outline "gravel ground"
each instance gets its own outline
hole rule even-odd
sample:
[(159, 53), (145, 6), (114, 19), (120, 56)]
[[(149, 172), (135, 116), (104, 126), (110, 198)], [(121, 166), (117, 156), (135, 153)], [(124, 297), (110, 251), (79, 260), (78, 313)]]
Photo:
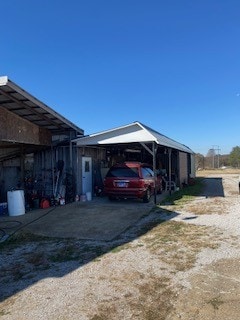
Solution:
[[(225, 197), (215, 196), (216, 186), (206, 179), (206, 190), (208, 195), (202, 195), (193, 202), (177, 211), (168, 206), (166, 215), (162, 210), (152, 212), (119, 239), (112, 243), (78, 241), (74, 243), (74, 252), (85, 249), (81, 260), (75, 259), (68, 261), (49, 260), (47, 253), (52, 257), (62, 243), (49, 242), (26, 244), (1, 253), (1, 285), (0, 320), (54, 319), (63, 320), (72, 319), (89, 320), (130, 319), (151, 320), (155, 319), (214, 320), (238, 320), (240, 312), (240, 284), (239, 275), (240, 253), (240, 222), (239, 218), (240, 204), (237, 186), (238, 175), (224, 175), (222, 182)], [(159, 217), (169, 222), (172, 229), (184, 223), (187, 241), (179, 234), (179, 243), (162, 239), (160, 246), (158, 241), (160, 228), (165, 224), (158, 225)], [(191, 236), (195, 242), (192, 246), (195, 259), (192, 265), (187, 268), (177, 268), (181, 259), (185, 259), (190, 250), (185, 242), (191, 242)], [(145, 225), (152, 225), (148, 232), (137, 234)], [(96, 254), (96, 248), (100, 248), (101, 253)], [(32, 261), (33, 252), (38, 256)], [(199, 208), (205, 210), (199, 215)], [(25, 271), (19, 274), (19, 269)]]
[[(172, 219), (192, 224), (208, 226), (212, 227), (223, 235), (223, 240), (219, 242), (219, 247), (214, 250), (207, 248), (201, 251), (198, 255), (197, 262), (193, 268), (183, 273), (179, 273), (175, 283), (182, 283), (182, 290), (175, 305), (175, 312), (167, 319), (183, 319), (187, 320), (210, 319), (235, 320), (239, 319), (240, 311), (240, 279), (239, 275), (240, 257), (240, 197), (238, 193), (238, 176), (233, 174), (223, 175), (224, 198), (213, 197), (213, 199), (207, 197), (198, 199), (191, 204), (191, 208), (195, 206), (200, 207), (204, 204), (208, 206), (211, 212), (211, 204), (215, 207), (220, 203), (218, 214), (209, 214), (195, 215), (188, 211), (186, 206), (185, 211), (179, 211), (180, 215)], [(207, 184), (207, 190), (214, 194), (211, 184)], [(222, 213), (221, 204), (224, 203), (226, 211)]]

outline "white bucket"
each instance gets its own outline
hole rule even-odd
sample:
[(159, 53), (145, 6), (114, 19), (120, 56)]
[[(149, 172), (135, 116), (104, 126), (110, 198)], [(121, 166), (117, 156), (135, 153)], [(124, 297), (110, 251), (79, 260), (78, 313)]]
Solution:
[(17, 216), (25, 214), (25, 206), (24, 191), (22, 190), (16, 190), (12, 191), (8, 191), (7, 194), (8, 210), (9, 216)]
[(90, 192), (86, 192), (87, 201), (91, 201), (92, 199), (92, 193)]
[(80, 200), (81, 202), (85, 202), (87, 199), (86, 195), (84, 194), (80, 196)]

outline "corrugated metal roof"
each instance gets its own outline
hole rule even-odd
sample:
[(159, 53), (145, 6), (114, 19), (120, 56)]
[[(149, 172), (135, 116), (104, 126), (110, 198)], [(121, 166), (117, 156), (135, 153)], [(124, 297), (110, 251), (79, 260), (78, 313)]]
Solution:
[(189, 153), (194, 153), (190, 148), (163, 135), (139, 122), (134, 122), (127, 125), (105, 131), (99, 133), (93, 134), (73, 140), (78, 146), (95, 145), (103, 145), (114, 144), (143, 142), (146, 143), (155, 142), (159, 145), (172, 148), (178, 150)]
[(7, 76), (2, 76), (4, 77), (0, 77), (0, 106), (17, 115), (24, 119), (29, 121), (40, 127), (46, 128), (55, 134), (58, 134), (74, 130), (78, 134), (83, 134), (84, 131), (69, 121), (52, 109), (28, 93), (13, 82), (9, 80)]

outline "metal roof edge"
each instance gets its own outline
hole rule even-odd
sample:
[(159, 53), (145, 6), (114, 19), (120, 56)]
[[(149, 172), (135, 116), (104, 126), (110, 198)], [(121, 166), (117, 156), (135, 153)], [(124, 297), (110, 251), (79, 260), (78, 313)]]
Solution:
[(40, 107), (50, 113), (54, 115), (55, 117), (64, 122), (70, 127), (77, 132), (81, 134), (85, 133), (84, 132), (84, 130), (80, 128), (54, 110), (39, 100), (12, 81), (6, 76), (1, 76), (0, 79), (0, 86), (2, 86), (6, 85), (10, 87), (14, 90), (28, 99), (39, 106)]
[(91, 134), (86, 135), (79, 137), (76, 138), (71, 141), (77, 143), (78, 140), (81, 140), (85, 138), (91, 138), (103, 135), (104, 134), (109, 133), (120, 130), (126, 128), (130, 127), (137, 124), (139, 125), (139, 123), (137, 122), (133, 122), (131, 123), (117, 127), (106, 130)]
[[(139, 125), (143, 130), (149, 132), (147, 133), (151, 133), (150, 134), (153, 138), (153, 140), (151, 140), (157, 142), (158, 141), (156, 137), (147, 129), (149, 128), (140, 122), (136, 121), (134, 123)], [(155, 130), (150, 130), (153, 131)], [(149, 129), (151, 129), (150, 127)]]
[(149, 130), (155, 132), (155, 133), (168, 139), (171, 141), (173, 141), (173, 142), (178, 144), (189, 150), (190, 153), (194, 154), (193, 150), (192, 150), (187, 146), (171, 138), (170, 138), (163, 134), (145, 125), (140, 122), (137, 123), (140, 125), (144, 128), (146, 129), (144, 130)]
[[(94, 137), (98, 135), (101, 135), (107, 133), (112, 132), (125, 128), (132, 126), (132, 125), (136, 123), (129, 123), (131, 124), (123, 125), (118, 127), (114, 127), (114, 128), (102, 131), (88, 135), (84, 136), (85, 137)], [(84, 137), (79, 137), (82, 138)]]
[(194, 153), (190, 148), (185, 145), (170, 138), (164, 135), (149, 127), (138, 121), (136, 121), (129, 124), (118, 127), (100, 132), (98, 133), (92, 134), (77, 138), (71, 141), (78, 143), (76, 142), (79, 140), (83, 140), (84, 138), (88, 139), (89, 138), (93, 138), (99, 136), (100, 136), (103, 134), (112, 132), (126, 128), (132, 126), (137, 125), (143, 130), (148, 132), (153, 138), (151, 141), (155, 141), (155, 142), (159, 143), (159, 141), (157, 137), (152, 133), (154, 133), (158, 135), (163, 137), (173, 144), (176, 144), (174, 148), (174, 146), (171, 146), (171, 148), (184, 152), (194, 154)]

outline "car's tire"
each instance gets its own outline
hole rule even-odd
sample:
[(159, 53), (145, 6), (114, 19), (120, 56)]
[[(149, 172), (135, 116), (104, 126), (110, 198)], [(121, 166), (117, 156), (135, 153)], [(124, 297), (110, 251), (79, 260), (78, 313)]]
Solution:
[(146, 191), (145, 196), (144, 194), (143, 201), (144, 203), (148, 203), (150, 201), (151, 195), (151, 190), (148, 188)]
[(108, 196), (108, 198), (110, 201), (114, 201), (115, 199), (116, 198), (112, 196)]

